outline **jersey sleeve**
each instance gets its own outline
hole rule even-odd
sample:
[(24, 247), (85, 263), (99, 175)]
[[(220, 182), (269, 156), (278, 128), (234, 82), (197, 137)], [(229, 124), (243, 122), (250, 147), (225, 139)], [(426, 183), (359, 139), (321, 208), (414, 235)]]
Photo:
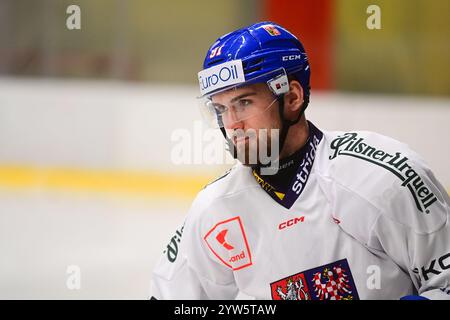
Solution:
[(432, 172), (419, 157), (409, 161), (410, 167), (405, 173), (405, 179), (400, 187), (391, 187), (383, 204), (379, 205), (381, 211), (372, 228), (369, 244), (381, 248), (406, 272), (410, 275), (418, 294), (430, 299), (450, 299), (450, 201), (447, 192), (437, 180)]
[(164, 252), (153, 271), (151, 280), (150, 293), (151, 297), (155, 299), (181, 299), (186, 300), (227, 299), (235, 299), (238, 293), (238, 289), (235, 283), (233, 274), (231, 270), (220, 264), (213, 258), (203, 239), (205, 233), (202, 226), (202, 221), (199, 207), (194, 203), (186, 219), (184, 226), (177, 230), (175, 234), (171, 239)]
[(360, 144), (356, 143), (352, 146), (346, 145), (338, 150), (330, 150), (332, 164), (321, 180), (321, 185), (331, 204), (333, 217), (338, 219), (340, 228), (375, 254), (386, 255), (410, 278), (418, 294), (431, 299), (450, 299), (450, 202), (448, 194), (423, 159), (406, 145), (387, 137), (369, 133), (355, 133), (355, 139), (359, 138)]

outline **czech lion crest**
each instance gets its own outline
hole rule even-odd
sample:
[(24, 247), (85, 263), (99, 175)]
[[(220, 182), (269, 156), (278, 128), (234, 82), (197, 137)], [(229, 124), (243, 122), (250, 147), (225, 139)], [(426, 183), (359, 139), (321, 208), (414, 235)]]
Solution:
[(347, 260), (343, 259), (332, 263), (311, 269), (295, 274), (271, 283), (272, 298), (275, 300), (348, 300), (359, 299), (352, 275)]

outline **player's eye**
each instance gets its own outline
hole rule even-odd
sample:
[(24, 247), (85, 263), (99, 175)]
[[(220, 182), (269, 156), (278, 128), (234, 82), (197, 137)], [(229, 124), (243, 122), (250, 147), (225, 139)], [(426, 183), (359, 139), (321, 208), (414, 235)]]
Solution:
[(248, 99), (241, 99), (237, 101), (236, 106), (242, 109), (251, 105), (252, 101)]
[(214, 107), (215, 111), (219, 113), (220, 114), (222, 114), (227, 111), (227, 107), (223, 105), (219, 104), (214, 104)]

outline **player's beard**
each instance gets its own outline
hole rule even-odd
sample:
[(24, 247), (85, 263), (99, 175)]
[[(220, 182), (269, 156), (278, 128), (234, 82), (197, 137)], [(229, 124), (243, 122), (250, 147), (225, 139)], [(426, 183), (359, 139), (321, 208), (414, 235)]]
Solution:
[(279, 156), (279, 129), (272, 128), (270, 129), (262, 129), (256, 130), (250, 129), (244, 132), (242, 130), (233, 132), (231, 139), (236, 152), (236, 157), (244, 166), (253, 166), (272, 165), (274, 161), (277, 161)]

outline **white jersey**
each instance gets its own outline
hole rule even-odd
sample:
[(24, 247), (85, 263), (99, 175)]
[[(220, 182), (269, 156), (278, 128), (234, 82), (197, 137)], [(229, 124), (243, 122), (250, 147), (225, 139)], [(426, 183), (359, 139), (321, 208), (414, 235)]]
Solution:
[(226, 175), (204, 188), (195, 199), (183, 225), (172, 238), (152, 274), (151, 295), (157, 299), (234, 299), (239, 292), (256, 299), (312, 300), (319, 299), (398, 299), (407, 295), (417, 294), (432, 299), (450, 299), (450, 201), (447, 193), (421, 158), (404, 144), (390, 138), (371, 132), (321, 132), (310, 123), (310, 137), (301, 154), (302, 158), (288, 190), (278, 190), (248, 167), (238, 163)]

